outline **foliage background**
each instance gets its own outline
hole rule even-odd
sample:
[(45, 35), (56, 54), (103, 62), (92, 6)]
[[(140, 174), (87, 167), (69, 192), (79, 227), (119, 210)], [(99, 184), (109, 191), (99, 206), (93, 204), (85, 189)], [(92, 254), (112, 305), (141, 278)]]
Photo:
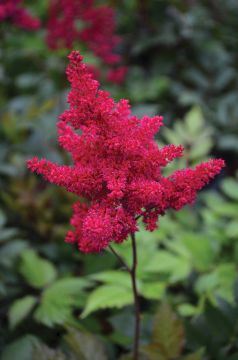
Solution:
[[(200, 0), (132, 0), (100, 2), (114, 7), (117, 15), (117, 32), (123, 38), (118, 50), (128, 68), (128, 76), (122, 85), (113, 85), (103, 80), (102, 86), (110, 91), (116, 99), (123, 97), (130, 99), (135, 114), (164, 114), (167, 126), (162, 130), (158, 139), (159, 143), (182, 143), (186, 150), (186, 157), (172, 166), (181, 167), (195, 164), (212, 156), (224, 157), (227, 164), (225, 171), (201, 194), (197, 204), (178, 213), (173, 212), (161, 220), (160, 229), (152, 234), (142, 230), (137, 236), (139, 258), (138, 281), (142, 310), (141, 359), (238, 360), (238, 299), (237, 276), (238, 250), (238, 184), (237, 180), (238, 124), (238, 50), (237, 25), (238, 5), (236, 0)], [(99, 255), (83, 255), (62, 241), (68, 227), (73, 196), (28, 173), (24, 161), (34, 155), (63, 163), (70, 161), (57, 145), (55, 124), (58, 116), (66, 107), (67, 82), (65, 76), (67, 50), (50, 51), (46, 46), (44, 24), (47, 18), (47, 0), (24, 3), (44, 22), (42, 28), (35, 32), (21, 31), (9, 23), (1, 22), (0, 75), (0, 175), (0, 269), (0, 347), (2, 360), (29, 359), (130, 359), (133, 328), (133, 312), (130, 279), (115, 258), (107, 251)], [(130, 243), (126, 242), (115, 249), (130, 263)], [(82, 44), (75, 44), (88, 62), (97, 60)]]

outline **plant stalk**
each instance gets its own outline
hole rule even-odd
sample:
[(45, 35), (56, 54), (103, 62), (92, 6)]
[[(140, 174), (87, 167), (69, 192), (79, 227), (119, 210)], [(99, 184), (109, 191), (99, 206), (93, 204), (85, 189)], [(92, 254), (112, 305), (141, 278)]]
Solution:
[(116, 257), (125, 269), (127, 270), (131, 277), (132, 284), (132, 288), (134, 300), (135, 318), (134, 336), (133, 347), (133, 360), (138, 360), (139, 358), (139, 347), (140, 325), (140, 312), (139, 299), (136, 281), (137, 258), (137, 253), (135, 235), (134, 233), (131, 234), (132, 246), (132, 267), (130, 268), (125, 262), (121, 256), (115, 251), (111, 245), (109, 245), (109, 247), (111, 251)]
[(133, 360), (138, 360), (139, 358), (139, 346), (140, 326), (140, 312), (139, 299), (136, 281), (137, 258), (137, 253), (135, 235), (133, 232), (131, 235), (132, 244), (133, 260), (133, 262), (132, 267), (130, 273), (132, 281), (132, 286), (134, 298), (135, 318), (134, 338), (133, 351)]

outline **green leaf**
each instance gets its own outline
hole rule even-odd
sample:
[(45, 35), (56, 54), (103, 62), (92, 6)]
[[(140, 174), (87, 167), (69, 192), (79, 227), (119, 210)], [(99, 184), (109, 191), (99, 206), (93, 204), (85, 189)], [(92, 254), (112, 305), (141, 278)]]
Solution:
[(2, 355), (1, 360), (75, 360), (74, 356), (70, 354), (65, 355), (61, 350), (56, 349), (51, 349), (48, 347), (35, 337), (30, 335), (24, 337), (17, 340), (6, 347)]
[(190, 140), (191, 135), (186, 131), (185, 130), (184, 123), (181, 121), (177, 121), (179, 122), (176, 122), (174, 126), (174, 130), (178, 135), (180, 138), (180, 143), (184, 144), (189, 142), (191, 139)]
[[(127, 342), (129, 340), (130, 344), (134, 333), (134, 315), (130, 307), (126, 307), (128, 308), (125, 308), (120, 311), (116, 311), (108, 320), (112, 326), (115, 332), (120, 334), (125, 338), (127, 338)], [(125, 324), (126, 322), (127, 326), (125, 328)]]
[(164, 303), (160, 306), (159, 310), (154, 319), (154, 323), (152, 337), (152, 343), (158, 347), (159, 352), (167, 358), (170, 359), (178, 357), (180, 355), (184, 341), (184, 330), (182, 321), (178, 318), (169, 305)]
[(21, 274), (30, 285), (37, 288), (41, 288), (52, 282), (56, 277), (57, 274), (54, 265), (50, 262), (38, 256), (34, 251), (29, 249), (24, 251), (21, 257), (21, 261), (20, 265), (19, 270)]
[(32, 356), (32, 360), (76, 360), (74, 356), (71, 354), (67, 353), (67, 355), (62, 352), (61, 350), (57, 349), (52, 349), (42, 343), (37, 346), (34, 347), (34, 351)]
[(130, 346), (131, 344), (131, 336), (129, 337), (119, 332), (114, 331), (109, 337), (110, 341), (120, 346), (125, 347)]
[(17, 325), (23, 320), (25, 319), (32, 309), (33, 307), (36, 303), (37, 299), (33, 296), (27, 296), (22, 298), (15, 301), (11, 306), (9, 312), (9, 317), (10, 327), (13, 328)]
[(238, 200), (238, 182), (231, 178), (228, 178), (222, 181), (224, 182), (221, 183), (221, 187), (225, 194), (232, 199), (237, 200)]
[(196, 269), (200, 270), (201, 271), (207, 270), (212, 263), (213, 265), (214, 256), (214, 252), (210, 239), (206, 237), (206, 236), (202, 234), (189, 233), (185, 235), (184, 235), (182, 239), (183, 244), (184, 244), (190, 253), (192, 263)]
[(6, 217), (3, 211), (1, 209), (0, 212), (0, 228), (2, 228), (6, 222)]
[(129, 288), (131, 288), (131, 279), (129, 273), (125, 271), (116, 270), (114, 271), (107, 271), (101, 272), (97, 274), (93, 274), (89, 276), (90, 279), (103, 282), (107, 284), (113, 284), (121, 286), (126, 286)]
[(7, 268), (8, 268), (12, 267), (16, 260), (19, 255), (26, 249), (28, 245), (26, 241), (22, 240), (13, 240), (9, 242), (0, 247), (0, 264)]
[(213, 145), (213, 144), (211, 139), (204, 139), (204, 138), (199, 142), (197, 142), (193, 145), (188, 154), (189, 159), (194, 160), (207, 156)]
[(182, 304), (177, 307), (177, 311), (178, 311), (180, 315), (185, 317), (188, 316), (193, 316), (197, 314), (198, 312), (198, 308), (188, 303), (184, 303), (186, 304)]
[(236, 202), (226, 201), (225, 198), (220, 195), (219, 195), (213, 191), (209, 191), (211, 192), (207, 192), (203, 199), (209, 208), (209, 210), (212, 210), (214, 216), (218, 217), (231, 217), (236, 219), (238, 211), (238, 203)]
[(218, 275), (215, 271), (210, 273), (202, 275), (199, 277), (196, 283), (195, 288), (198, 293), (201, 294), (204, 292), (210, 292), (211, 290), (213, 291), (219, 284), (219, 280)]
[(187, 129), (188, 133), (192, 135), (197, 135), (202, 129), (204, 125), (204, 118), (202, 113), (201, 108), (196, 106), (197, 107), (194, 107), (187, 113), (185, 118), (185, 122)]
[(38, 345), (39, 343), (38, 339), (36, 337), (29, 335), (27, 335), (9, 344), (4, 350), (1, 356), (1, 360), (32, 360), (34, 351), (34, 347)]
[(225, 263), (218, 266), (217, 265), (216, 271), (218, 275), (219, 280), (219, 284), (218, 288), (215, 293), (216, 295), (228, 300), (232, 302), (234, 298), (234, 294), (233, 292), (236, 275), (237, 275), (236, 268), (235, 264), (231, 263)]
[(18, 234), (18, 230), (14, 228), (3, 228), (5, 229), (1, 229), (0, 236), (0, 242), (4, 242), (8, 240), (13, 239)]
[(155, 281), (157, 282), (145, 282), (141, 284), (140, 291), (139, 291), (142, 296), (149, 300), (157, 300), (161, 299), (164, 294), (166, 288), (166, 284), (161, 282)]
[(133, 360), (133, 354), (132, 353), (128, 353), (128, 354), (123, 355), (118, 359), (121, 360)]
[(181, 360), (202, 360), (203, 351), (201, 350), (198, 351), (192, 354), (187, 355), (181, 358)]
[(226, 228), (225, 229), (225, 230), (227, 237), (233, 238), (237, 238), (238, 236), (238, 221), (236, 220), (234, 220), (227, 224)]
[(178, 134), (174, 131), (173, 130), (168, 128), (164, 128), (163, 130), (163, 134), (168, 143), (172, 143), (176, 145), (179, 145), (180, 144), (182, 140)]
[(72, 313), (73, 308), (77, 306), (83, 305), (85, 297), (84, 290), (90, 283), (86, 279), (74, 278), (72, 277), (58, 280), (50, 286), (44, 290), (41, 298), (41, 302), (34, 315), (35, 319), (40, 322), (46, 325), (51, 327), (55, 324), (63, 324), (70, 320)]
[(169, 274), (170, 276), (170, 280), (172, 283), (178, 281), (187, 277), (191, 270), (189, 259), (182, 257), (177, 256), (165, 250), (161, 250), (153, 255), (151, 258), (150, 262), (146, 266), (144, 271), (152, 273), (160, 273)]
[[(164, 355), (159, 352), (158, 347), (156, 344), (149, 344), (140, 347), (140, 354), (141, 352), (144, 356), (139, 358), (139, 359), (144, 360), (168, 360), (168, 357)], [(133, 360), (133, 357), (129, 358)]]
[(125, 286), (108, 285), (104, 285), (99, 287), (90, 294), (87, 300), (86, 306), (81, 316), (83, 319), (91, 313), (100, 309), (111, 308), (115, 307), (117, 308), (121, 308), (126, 305), (133, 303), (133, 295), (131, 289)]
[(230, 321), (230, 320), (227, 316), (224, 311), (223, 311), (217, 307), (213, 306), (210, 302), (206, 302), (205, 306), (204, 315), (206, 319), (206, 325), (207, 329), (212, 337), (216, 340), (217, 344), (223, 343), (227, 343), (232, 335), (234, 330), (234, 323)]
[(236, 274), (235, 265), (231, 263), (232, 264), (226, 263), (228, 264), (222, 264), (216, 267), (216, 268), (213, 272), (200, 276), (196, 283), (195, 288), (198, 294), (202, 294), (204, 293), (211, 297), (219, 296), (229, 301), (233, 301), (234, 296), (233, 294), (233, 290)]
[(224, 202), (221, 207), (215, 208), (213, 210), (216, 214), (223, 217), (225, 216), (232, 217), (236, 217), (238, 212), (238, 204), (236, 203), (232, 203)]
[(67, 334), (64, 337), (67, 344), (70, 349), (76, 356), (77, 360), (93, 360), (91, 359), (100, 360), (107, 360), (108, 358), (104, 347), (101, 341), (96, 336), (89, 333), (83, 332), (73, 329), (69, 329)]

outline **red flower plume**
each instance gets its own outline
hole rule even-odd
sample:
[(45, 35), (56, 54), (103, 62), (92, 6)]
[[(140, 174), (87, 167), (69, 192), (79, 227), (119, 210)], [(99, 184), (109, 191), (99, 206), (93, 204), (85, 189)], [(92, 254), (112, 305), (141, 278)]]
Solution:
[(86, 199), (86, 203), (77, 202), (73, 208), (73, 215), (71, 221), (74, 230), (67, 233), (66, 241), (72, 243), (78, 243), (79, 249), (84, 252), (97, 252), (107, 247), (111, 240), (119, 243), (126, 239), (129, 234), (137, 231), (137, 220), (140, 216), (146, 225), (147, 229), (153, 231), (156, 227), (158, 217), (170, 208), (178, 210), (187, 204), (193, 203), (199, 190), (203, 187), (218, 173), (224, 165), (224, 161), (220, 159), (206, 162), (199, 165), (193, 169), (178, 170), (168, 177), (162, 176), (161, 169), (174, 159), (183, 155), (183, 146), (170, 145), (159, 148), (153, 137), (163, 124), (163, 120), (161, 116), (150, 117), (146, 116), (140, 119), (132, 115), (128, 101), (123, 99), (117, 103), (111, 98), (109, 93), (99, 89), (99, 83), (92, 78), (92, 74), (82, 62), (82, 56), (74, 50), (69, 57), (70, 63), (67, 69), (67, 75), (72, 87), (68, 96), (69, 108), (61, 115), (58, 123), (59, 139), (60, 145), (72, 155), (73, 166), (61, 166), (46, 160), (39, 160), (35, 158), (28, 161), (28, 168), (42, 175), (45, 179), (70, 191)]

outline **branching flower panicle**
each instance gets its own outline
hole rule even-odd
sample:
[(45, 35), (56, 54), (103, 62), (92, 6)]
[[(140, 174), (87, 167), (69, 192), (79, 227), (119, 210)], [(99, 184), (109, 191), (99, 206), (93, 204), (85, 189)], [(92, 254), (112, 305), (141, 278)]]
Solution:
[(116, 34), (115, 13), (113, 8), (108, 5), (96, 5), (94, 0), (51, 0), (49, 10), (49, 15), (47, 37), (47, 41), (49, 48), (53, 49), (64, 48), (72, 49), (74, 42), (79, 41), (84, 44), (104, 63), (113, 67), (106, 76), (110, 82), (120, 83), (124, 80), (127, 70), (126, 66), (120, 66), (121, 56), (114, 52), (115, 47), (122, 41)]
[(40, 20), (35, 17), (34, 17), (24, 8), (21, 5), (22, 0), (2, 0), (0, 3), (0, 22), (5, 21), (9, 21), (18, 27), (23, 29), (26, 30), (35, 30), (39, 28), (40, 26)]
[(73, 215), (71, 221), (74, 230), (69, 230), (65, 240), (70, 243), (77, 243), (81, 252), (99, 252), (108, 246), (112, 241), (119, 243), (138, 230), (137, 219), (141, 217), (148, 230), (152, 231), (158, 227), (158, 217), (170, 208), (178, 210), (187, 204), (194, 203), (198, 191), (204, 187), (221, 169), (224, 165), (224, 161), (220, 159), (208, 161), (197, 166), (193, 169), (189, 168), (176, 171), (168, 177), (163, 176), (161, 170), (174, 159), (183, 155), (183, 146), (168, 145), (160, 148), (153, 138), (163, 124), (163, 118), (159, 116), (149, 117), (145, 115), (141, 119), (131, 114), (130, 106), (127, 100), (123, 99), (117, 103), (111, 98), (109, 93), (100, 89), (98, 81), (94, 80), (90, 72), (82, 61), (82, 57), (76, 50), (69, 55), (70, 63), (67, 69), (67, 75), (72, 88), (68, 96), (69, 108), (61, 115), (58, 123), (59, 143), (67, 151), (71, 153), (73, 161), (73, 166), (61, 166), (44, 159), (40, 160), (36, 157), (28, 161), (29, 169), (42, 175), (46, 180), (63, 187), (81, 197), (85, 198), (86, 202), (78, 201), (73, 207)]

